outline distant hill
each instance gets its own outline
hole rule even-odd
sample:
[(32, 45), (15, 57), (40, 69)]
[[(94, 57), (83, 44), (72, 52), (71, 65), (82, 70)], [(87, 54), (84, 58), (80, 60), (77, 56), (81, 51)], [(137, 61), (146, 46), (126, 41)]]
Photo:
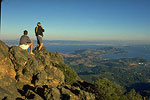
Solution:
[(149, 85), (150, 79), (150, 61), (147, 59), (142, 58), (144, 57), (129, 58), (111, 59), (105, 58), (101, 55), (109, 53), (110, 52), (113, 54), (118, 54), (118, 55), (122, 54), (127, 53), (127, 52), (121, 49), (110, 47), (109, 48), (107, 47), (108, 48), (92, 49), (79, 50), (74, 53), (70, 54), (62, 54), (64, 58), (66, 63), (68, 64), (77, 72), (81, 79), (82, 79), (91, 83), (103, 78), (106, 78), (110, 80), (119, 84), (124, 87), (128, 90), (130, 91), (133, 88), (144, 96), (146, 96), (147, 95), (149, 97), (150, 83)]

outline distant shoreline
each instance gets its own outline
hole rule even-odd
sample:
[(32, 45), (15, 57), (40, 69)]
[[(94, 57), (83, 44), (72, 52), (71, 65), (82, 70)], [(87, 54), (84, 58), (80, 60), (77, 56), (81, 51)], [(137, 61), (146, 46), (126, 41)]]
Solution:
[[(133, 41), (135, 40), (131, 41), (127, 41), (115, 40), (109, 40), (95, 41), (81, 41), (67, 40), (43, 40), (44, 44), (47, 45), (89, 45), (104, 46), (125, 46), (140, 45), (150, 45), (150, 42), (138, 41)], [(11, 46), (12, 45), (18, 45), (19, 41), (20, 40), (3, 40), (6, 44)], [(34, 41), (34, 44), (36, 44), (36, 40), (32, 40)]]

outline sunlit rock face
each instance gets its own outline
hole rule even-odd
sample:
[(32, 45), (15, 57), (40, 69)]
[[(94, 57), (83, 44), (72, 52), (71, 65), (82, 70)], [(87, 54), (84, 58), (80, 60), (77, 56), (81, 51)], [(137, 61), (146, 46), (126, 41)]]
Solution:
[[(82, 81), (76, 80), (76, 85), (70, 84), (66, 84), (65, 80), (69, 77), (70, 77), (68, 73), (71, 73), (72, 69), (69, 72), (68, 70), (65, 66), (64, 61), (62, 57), (59, 53), (53, 52), (48, 52), (45, 47), (44, 49), (43, 47), (41, 51), (37, 51), (35, 47), (34, 54), (36, 55), (32, 55), (26, 51), (17, 46), (8, 47), (6, 44), (1, 41), (0, 42), (0, 100), (25, 100), (29, 99), (36, 100), (95, 100), (95, 95), (92, 93), (88, 92), (88, 86), (84, 86), (83, 82), (82, 84)], [(75, 77), (74, 77), (74, 79), (79, 79)]]

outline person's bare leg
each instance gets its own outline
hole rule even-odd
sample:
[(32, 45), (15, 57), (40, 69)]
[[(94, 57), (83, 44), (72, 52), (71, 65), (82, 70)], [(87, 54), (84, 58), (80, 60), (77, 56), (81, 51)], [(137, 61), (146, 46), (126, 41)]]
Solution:
[(43, 44), (42, 42), (39, 48), (40, 51), (43, 46)]
[(30, 45), (29, 43), (30, 50), (30, 54), (33, 54), (32, 50), (33, 48), (33, 41), (31, 41)]
[(36, 49), (37, 51), (39, 47), (39, 44), (37, 44)]
[(37, 47), (39, 47), (39, 44), (37, 44)]

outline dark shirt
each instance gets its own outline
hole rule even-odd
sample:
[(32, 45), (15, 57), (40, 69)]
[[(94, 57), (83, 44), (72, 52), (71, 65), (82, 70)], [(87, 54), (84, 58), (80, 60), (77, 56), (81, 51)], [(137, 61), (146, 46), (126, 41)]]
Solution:
[(22, 35), (20, 39), (20, 44), (19, 42), (20, 45), (24, 44), (28, 44), (32, 42), (31, 41), (30, 38), (26, 35)]
[(43, 36), (44, 29), (40, 26), (37, 26), (35, 29), (35, 34), (36, 36), (40, 35)]

